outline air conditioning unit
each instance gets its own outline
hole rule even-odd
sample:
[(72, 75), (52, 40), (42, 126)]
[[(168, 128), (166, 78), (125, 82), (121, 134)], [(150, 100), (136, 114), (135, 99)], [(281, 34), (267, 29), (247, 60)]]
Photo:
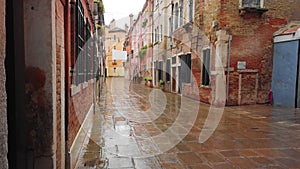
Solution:
[(240, 4), (239, 13), (241, 16), (245, 15), (247, 13), (257, 13), (261, 15), (262, 13), (263, 15), (263, 13), (268, 11), (269, 10), (264, 7), (264, 0), (240, 0)]
[(263, 0), (241, 0), (241, 4), (240, 4), (242, 8), (263, 8)]

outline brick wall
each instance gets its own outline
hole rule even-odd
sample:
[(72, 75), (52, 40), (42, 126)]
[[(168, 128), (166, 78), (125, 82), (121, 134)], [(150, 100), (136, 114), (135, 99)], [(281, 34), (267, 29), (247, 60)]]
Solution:
[[(300, 19), (299, 6), (300, 2), (295, 2), (294, 0), (286, 1), (277, 0), (271, 1), (265, 0), (265, 7), (269, 10), (263, 14), (253, 13), (245, 13), (244, 15), (240, 15), (239, 10), (239, 0), (213, 0), (209, 1), (201, 0), (197, 0), (195, 3), (195, 25), (204, 33), (208, 40), (212, 43), (211, 48), (215, 51), (217, 38), (216, 30), (212, 29), (212, 23), (214, 20), (217, 24), (217, 28), (226, 30), (227, 34), (232, 33), (230, 60), (230, 67), (234, 69), (234, 71), (230, 72), (229, 100), (228, 105), (247, 104), (264, 103), (268, 102), (271, 85), (273, 46), (273, 33), (292, 21)], [(201, 85), (201, 62), (198, 64), (197, 58), (201, 58), (201, 51), (204, 44), (200, 44), (200, 49), (193, 55), (192, 71), (197, 82)], [(200, 87), (200, 99), (205, 102), (209, 102), (210, 88)], [(246, 69), (251, 70), (250, 72), (243, 72), (237, 71), (237, 65), (238, 61), (246, 61)], [(215, 52), (212, 52), (212, 58), (211, 62), (213, 70), (215, 63), (214, 56)], [(191, 87), (194, 88), (197, 86), (192, 84)], [(200, 43), (205, 42), (201, 38)], [(188, 94), (187, 95), (192, 96), (192, 94)]]
[[(278, 0), (272, 1), (265, 1), (265, 6), (269, 11), (261, 15), (256, 13), (247, 13), (244, 15), (239, 15), (239, 1), (233, 0), (228, 0), (224, 1), (221, 1), (221, 11), (217, 21), (220, 28), (229, 28), (233, 34), (231, 50), (231, 58), (230, 67), (232, 67), (236, 70), (238, 61), (246, 61), (246, 69), (258, 69), (258, 81), (257, 98), (254, 100), (255, 86), (256, 75), (251, 74), (243, 75), (242, 81), (241, 104), (265, 103), (268, 102), (268, 97), (271, 86), (272, 65), (273, 47), (273, 33), (281, 28), (291, 21), (291, 19), (298, 19), (294, 14), (297, 10), (295, 6), (294, 1), (288, 2)], [(236, 104), (237, 98), (239, 97), (236, 90), (239, 90), (239, 85), (236, 81), (236, 75), (234, 74), (229, 78), (233, 80), (230, 95), (231, 101), (230, 99), (231, 104)]]
[(82, 88), (80, 92), (81, 93), (76, 94), (73, 96), (72, 96), (70, 101), (71, 105), (69, 108), (69, 127), (68, 125), (69, 143), (68, 148), (69, 150), (71, 146), (74, 141), (77, 134), (91, 106), (93, 102), (93, 83), (88, 83), (88, 86), (84, 89)]
[[(84, 87), (83, 88), (83, 83), (76, 87), (80, 89), (78, 93), (72, 96), (71, 93), (72, 89), (72, 85), (69, 83), (70, 86), (67, 86), (70, 93), (69, 92), (68, 99), (68, 135), (68, 149), (69, 151), (71, 147), (79, 130), (81, 126), (81, 124), (85, 118), (87, 113), (93, 102), (93, 84), (90, 80), (86, 85), (88, 86)], [(71, 61), (69, 69), (73, 68), (75, 64), (76, 50), (76, 5), (74, 4), (70, 6), (70, 20), (69, 22), (71, 31), (70, 35), (71, 43), (69, 54), (70, 54), (70, 61)], [(84, 14), (86, 18), (87, 16), (89, 24), (93, 26), (92, 20), (91, 16), (90, 18), (89, 8), (92, 9), (92, 2), (90, 6), (86, 5), (86, 1), (82, 1), (82, 4), (84, 8), (85, 13)], [(69, 80), (71, 81), (71, 72), (69, 72), (68, 75)], [(91, 31), (94, 31), (94, 27), (92, 26), (91, 27)]]

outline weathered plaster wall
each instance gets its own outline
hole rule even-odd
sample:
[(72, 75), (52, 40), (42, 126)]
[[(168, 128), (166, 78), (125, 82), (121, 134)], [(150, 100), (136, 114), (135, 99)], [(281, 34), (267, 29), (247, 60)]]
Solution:
[(29, 0), (24, 2), (24, 18), (25, 60), (25, 64), (26, 68), (25, 73), (25, 110), (28, 124), (27, 145), (27, 149), (33, 150), (34, 168), (56, 168), (56, 119), (56, 60), (55, 53), (56, 49), (55, 30), (55, 1), (43, 0)]
[(6, 41), (6, 36), (5, 31), (6, 33), (5, 24), (5, 0), (0, 0), (0, 24), (1, 22), (0, 29), (0, 79), (0, 118), (0, 144), (1, 142), (0, 151), (0, 168), (3, 169), (8, 169), (7, 152), (8, 151), (7, 144), (7, 109), (6, 100), (7, 96), (6, 95), (5, 84), (6, 78), (4, 64), (5, 57)]

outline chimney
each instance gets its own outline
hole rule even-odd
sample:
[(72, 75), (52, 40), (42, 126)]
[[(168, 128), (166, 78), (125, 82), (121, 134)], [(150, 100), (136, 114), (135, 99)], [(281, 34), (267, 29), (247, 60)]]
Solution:
[(132, 27), (133, 23), (133, 16), (135, 15), (131, 14), (129, 15), (130, 19), (130, 27)]

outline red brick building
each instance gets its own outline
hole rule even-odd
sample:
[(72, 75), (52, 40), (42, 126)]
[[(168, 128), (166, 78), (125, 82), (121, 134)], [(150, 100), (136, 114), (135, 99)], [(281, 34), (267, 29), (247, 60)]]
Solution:
[[(189, 32), (186, 27), (180, 31), (192, 34), (191, 42), (192, 54), (192, 73), (196, 80), (187, 85), (183, 85), (183, 95), (191, 97), (197, 98), (197, 94), (193, 93), (195, 87), (200, 89), (200, 100), (211, 103), (215, 99), (212, 92), (214, 84), (215, 71), (222, 68), (227, 79), (226, 89), (230, 89), (226, 93), (227, 105), (237, 105), (248, 104), (265, 103), (269, 102), (269, 94), (271, 86), (273, 48), (273, 34), (290, 23), (300, 20), (299, 10), (300, 2), (295, 0), (288, 3), (280, 0), (271, 1), (265, 0), (254, 1), (244, 0), (225, 0), (227, 1), (214, 0), (210, 1), (198, 0), (195, 3), (195, 11), (194, 20), (191, 27), (193, 30)], [(183, 46), (183, 53), (190, 52), (179, 40), (177, 47)], [(216, 64), (216, 55), (220, 58), (222, 66)], [(208, 69), (207, 73), (205, 70), (205, 65)]]
[(61, 0), (50, 1), (46, 0), (30, 0), (26, 1), (14, 0), (6, 0), (6, 22), (1, 20), (2, 25), (6, 25), (6, 71), (6, 78), (8, 129), (8, 158), (9, 168), (73, 168), (78, 157), (78, 153), (86, 133), (83, 129), (85, 121), (93, 111), (93, 105), (95, 101), (95, 83), (99, 76), (99, 59), (103, 59), (103, 55), (97, 51), (103, 50), (96, 41), (101, 34), (97, 34), (96, 23), (99, 28), (104, 25), (103, 12), (103, 4), (101, 0), (96, 1), (90, 0), (73, 0), (69, 1)]

